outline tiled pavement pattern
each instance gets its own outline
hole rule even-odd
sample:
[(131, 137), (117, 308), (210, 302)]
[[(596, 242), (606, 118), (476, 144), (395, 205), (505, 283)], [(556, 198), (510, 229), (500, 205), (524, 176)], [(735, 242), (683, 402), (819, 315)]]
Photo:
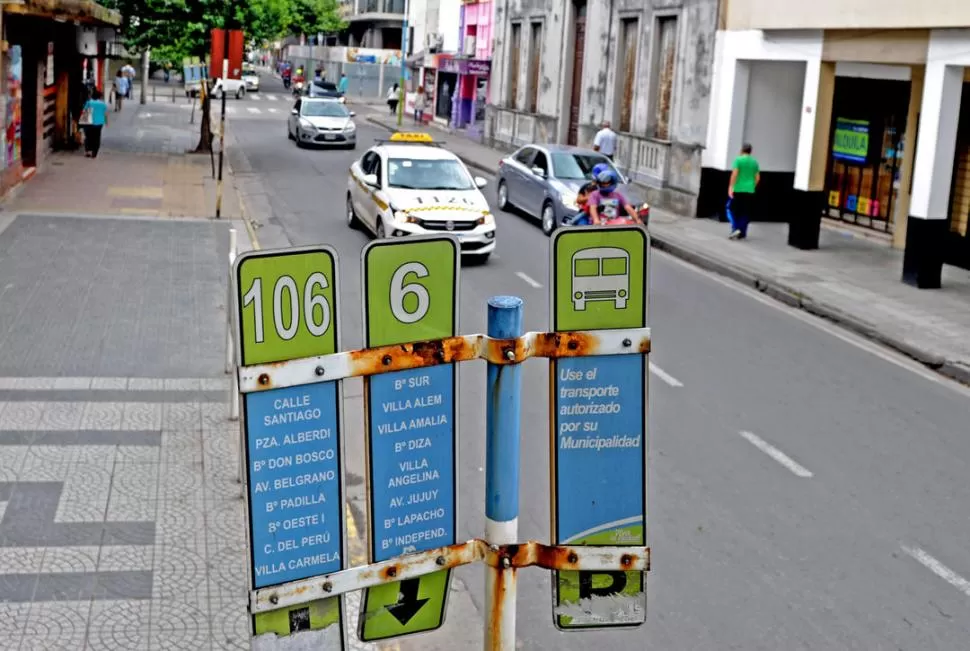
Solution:
[[(240, 485), (236, 482), (238, 425), (227, 420), (227, 379), (78, 378), (0, 378), (0, 537), (0, 647), (7, 649), (246, 649), (246, 544)], [(76, 391), (78, 400), (64, 400), (64, 390)]]
[[(248, 649), (247, 590), (248, 556), (241, 486), (237, 482), (239, 425), (227, 420), (228, 379), (69, 377), (54, 378), (0, 377), (0, 556), (0, 649)], [(347, 597), (347, 638), (351, 649), (376, 648), (355, 641), (359, 596)], [(348, 511), (351, 561), (364, 563), (362, 543)], [(64, 400), (63, 391), (77, 392), (77, 400)]]

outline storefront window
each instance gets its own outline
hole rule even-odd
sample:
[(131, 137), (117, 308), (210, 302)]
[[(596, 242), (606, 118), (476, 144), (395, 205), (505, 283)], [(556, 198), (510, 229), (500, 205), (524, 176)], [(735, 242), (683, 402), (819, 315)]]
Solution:
[(438, 71), (437, 92), (435, 107), (435, 115), (440, 118), (450, 120), (452, 116), (453, 95), (457, 84), (457, 74)]
[(893, 231), (893, 213), (899, 188), (900, 170), (902, 164), (906, 114), (908, 107), (909, 82), (839, 78), (836, 85), (827, 179), (827, 216), (886, 232)]

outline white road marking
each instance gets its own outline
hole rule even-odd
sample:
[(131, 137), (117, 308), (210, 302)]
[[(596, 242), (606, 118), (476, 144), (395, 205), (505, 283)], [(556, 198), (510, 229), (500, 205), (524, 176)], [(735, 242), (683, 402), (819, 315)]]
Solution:
[(517, 271), (515, 275), (532, 287), (537, 289), (542, 288), (542, 285), (538, 282), (523, 272)]
[(277, 99), (278, 99), (276, 95), (265, 95), (266, 99), (272, 101), (277, 101)]
[(683, 387), (683, 383), (678, 380), (653, 363), (652, 361), (649, 364), (650, 371), (665, 383), (674, 388)]
[(946, 566), (938, 560), (920, 548), (910, 548), (903, 546), (903, 551), (920, 563), (925, 567), (961, 592), (970, 598), (970, 582)]
[(740, 435), (757, 448), (799, 477), (805, 478), (809, 478), (813, 477), (813, 473), (796, 462), (784, 453), (751, 432), (741, 430)]
[(260, 109), (255, 107), (247, 107), (247, 111), (251, 113), (257, 114), (260, 113)]
[(278, 111), (278, 109), (274, 108), (270, 108), (268, 109), (269, 113), (277, 113)]

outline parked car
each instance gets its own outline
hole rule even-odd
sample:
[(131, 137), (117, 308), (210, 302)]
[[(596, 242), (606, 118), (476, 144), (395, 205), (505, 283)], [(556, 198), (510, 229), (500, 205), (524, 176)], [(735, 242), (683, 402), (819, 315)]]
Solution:
[(348, 110), (343, 104), (327, 99), (320, 98), (300, 97), (296, 101), (288, 120), (288, 137), (296, 142), (298, 147), (315, 146), (339, 146), (351, 149), (356, 148), (356, 126), (353, 120), (355, 113)]
[(590, 180), (593, 167), (601, 163), (609, 164), (615, 170), (620, 183), (618, 188), (635, 207), (645, 202), (643, 192), (632, 186), (629, 180), (604, 155), (592, 150), (568, 145), (527, 145), (500, 161), (498, 177), (498, 207), (502, 210), (515, 208), (540, 221), (544, 233), (549, 235), (568, 217), (576, 214), (579, 209), (576, 200), (578, 190)]
[(212, 97), (217, 99), (221, 98), (224, 92), (228, 96), (234, 97), (241, 100), (246, 94), (246, 89), (245, 82), (241, 79), (226, 79), (218, 78), (211, 90)]

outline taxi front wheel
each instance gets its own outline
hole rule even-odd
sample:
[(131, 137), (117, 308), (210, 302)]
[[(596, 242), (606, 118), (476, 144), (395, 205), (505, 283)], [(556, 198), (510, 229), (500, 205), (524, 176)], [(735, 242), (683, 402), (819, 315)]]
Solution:
[(348, 225), (351, 229), (359, 229), (360, 222), (356, 215), (351, 196), (348, 194), (346, 202), (346, 205)]

